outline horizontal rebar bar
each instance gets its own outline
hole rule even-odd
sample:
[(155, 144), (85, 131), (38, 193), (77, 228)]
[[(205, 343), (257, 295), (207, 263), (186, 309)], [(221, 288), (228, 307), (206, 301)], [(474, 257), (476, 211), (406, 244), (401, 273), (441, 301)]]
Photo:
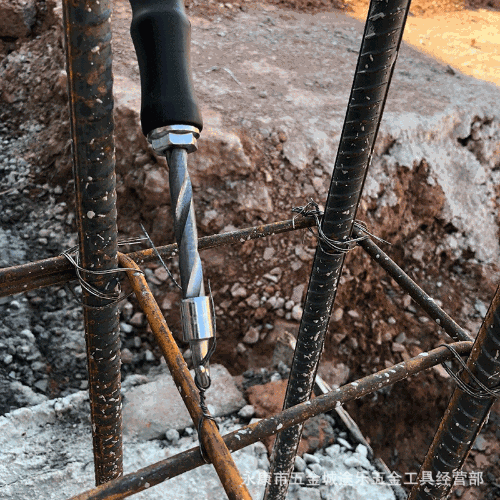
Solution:
[[(61, 285), (77, 279), (75, 271), (73, 267), (63, 255), (16, 266), (0, 269), (0, 297), (8, 296), (54, 285)], [(219, 247), (239, 243), (268, 236), (311, 227), (315, 225), (315, 219), (298, 217), (297, 218), (243, 229), (230, 232), (203, 237), (198, 240), (198, 246), (199, 250)], [(140, 251), (132, 252), (126, 255), (139, 264), (156, 261), (157, 257), (153, 248)], [(178, 251), (177, 244), (156, 247), (163, 259), (174, 256)]]
[(176, 386), (196, 427), (200, 433), (199, 438), (219, 477), (229, 499), (234, 500), (252, 500), (247, 488), (237, 468), (231, 455), (219, 433), (216, 423), (212, 419), (205, 416), (200, 404), (198, 390), (181, 353), (151, 292), (144, 276), (135, 262), (123, 254), (118, 253), (119, 265), (130, 269), (127, 274), (138, 301), (150, 325), (154, 336), (161, 350)]
[[(265, 438), (287, 429), (319, 414), (327, 412), (349, 401), (360, 398), (382, 388), (393, 384), (415, 374), (451, 359), (453, 355), (446, 347), (439, 347), (426, 353), (421, 353), (416, 357), (360, 379), (314, 399), (287, 409), (276, 415), (227, 434), (222, 437), (231, 452), (237, 451)], [(117, 500), (125, 498), (205, 464), (197, 446), (167, 459), (156, 463), (101, 486), (74, 496), (69, 500)], [(459, 342), (451, 344), (460, 355), (468, 355), (472, 348), (472, 342)]]
[[(445, 311), (441, 309), (431, 297), (421, 288), (381, 249), (371, 239), (367, 238), (357, 242), (372, 258), (377, 263), (386, 271), (388, 275), (394, 279), (404, 291), (408, 293), (415, 302), (453, 339), (457, 341), (473, 341), (472, 337), (451, 318)], [(356, 238), (362, 238), (364, 234), (360, 229), (355, 227), (353, 233)]]

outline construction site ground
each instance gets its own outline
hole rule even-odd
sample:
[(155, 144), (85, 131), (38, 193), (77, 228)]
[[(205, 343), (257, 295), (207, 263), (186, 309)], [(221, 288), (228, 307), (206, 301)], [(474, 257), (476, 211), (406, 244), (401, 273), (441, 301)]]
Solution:
[[(496, 0), (465, 5), (457, 0), (438, 2), (415, 0), (413, 4), (358, 218), (366, 222), (371, 232), (391, 243), (382, 247), (463, 327), (475, 337), (500, 278), (498, 255), (500, 160), (500, 79), (498, 50), (500, 17)], [(199, 151), (189, 157), (200, 236), (291, 218), (291, 209), (313, 199), (324, 205), (354, 70), (368, 1), (350, 2), (345, 6), (324, 0), (276, 0), (221, 3), (191, 0), (185, 3), (193, 25), (192, 54), (194, 82), (205, 120)], [(66, 85), (59, 7), (49, 0), (37, 2), (37, 19), (28, 35), (0, 37), (0, 268), (52, 256), (76, 244), (76, 238)], [(245, 378), (269, 383), (271, 374), (260, 371), (276, 362), (276, 346), (297, 333), (316, 240), (307, 230), (202, 252), (202, 258), (216, 304), (218, 345), (213, 361), (226, 367), (243, 389)], [(359, 247), (347, 256), (319, 373), (332, 386), (349, 382), (444, 343), (446, 336)], [(83, 323), (77, 284), (0, 299), (0, 414), (58, 397), (67, 397), (87, 387)], [(139, 130), (139, 73), (129, 33), (130, 11), (127, 0), (114, 0), (113, 24), (118, 220), (121, 237), (140, 236), (142, 222), (157, 245), (174, 242), (165, 162), (153, 154)], [(443, 369), (439, 367), (350, 404), (346, 407), (377, 454), (400, 475), (417, 472), (455, 385)], [(482, 471), (484, 484), (456, 486), (454, 496), (465, 500), (494, 499), (500, 497), (500, 407), (496, 405), (464, 468), (467, 472)], [(142, 374), (151, 377), (162, 370), (160, 353), (135, 301), (130, 299), (121, 305), (123, 379)], [(158, 262), (146, 267), (147, 278), (173, 332), (180, 342), (179, 295)], [(284, 382), (275, 380), (265, 393), (254, 389), (245, 393), (261, 418), (280, 407)], [(178, 262), (173, 258), (167, 265), (178, 278)]]

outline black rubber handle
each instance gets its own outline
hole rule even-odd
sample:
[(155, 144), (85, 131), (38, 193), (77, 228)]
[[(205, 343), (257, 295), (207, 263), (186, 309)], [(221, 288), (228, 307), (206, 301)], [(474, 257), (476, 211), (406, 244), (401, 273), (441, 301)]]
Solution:
[(190, 39), (191, 25), (185, 12), (183, 0), (130, 0), (133, 13), (131, 32), (139, 64), (141, 84), (141, 122), (144, 135), (159, 127), (178, 124), (195, 126), (201, 130), (203, 125), (202, 119), (193, 88), (190, 67)]

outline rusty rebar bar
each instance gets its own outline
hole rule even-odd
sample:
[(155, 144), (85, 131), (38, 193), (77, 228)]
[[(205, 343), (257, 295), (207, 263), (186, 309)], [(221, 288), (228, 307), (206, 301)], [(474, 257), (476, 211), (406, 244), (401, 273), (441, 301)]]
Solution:
[[(472, 337), (451, 318), (444, 310), (440, 308), (432, 298), (417, 284), (380, 248), (370, 239), (366, 238), (357, 243), (372, 257), (373, 261), (380, 265), (387, 273), (391, 277), (397, 282), (404, 291), (408, 293), (419, 306), (453, 339), (457, 341), (473, 341)], [(352, 234), (357, 238), (363, 237), (363, 232), (359, 229), (355, 227)]]
[[(0, 297), (3, 297), (48, 286), (64, 284), (77, 279), (73, 266), (63, 256), (59, 256), (16, 266), (0, 269)], [(444, 311), (381, 249), (371, 239), (365, 239), (358, 243), (415, 301), (454, 340), (468, 341), (472, 339), (466, 331), (462, 328)], [(264, 237), (312, 227), (316, 224), (313, 219), (300, 217), (294, 220), (279, 221), (265, 225), (236, 230), (232, 232), (207, 236), (198, 239), (198, 249), (202, 250), (245, 242), (251, 239), (258, 239)], [(156, 260), (157, 256), (151, 248), (125, 254), (138, 263), (147, 263)], [(164, 246), (157, 247), (159, 254), (164, 258), (174, 257), (177, 252), (177, 243)], [(357, 238), (363, 236), (362, 232), (355, 227), (352, 234)]]
[(119, 266), (132, 269), (127, 274), (138, 301), (149, 323), (171, 373), (173, 379), (196, 427), (200, 426), (200, 440), (218, 475), (229, 499), (234, 500), (252, 500), (247, 488), (237, 468), (231, 455), (219, 433), (217, 426), (213, 420), (204, 417), (199, 400), (199, 392), (180, 351), (151, 292), (144, 276), (135, 262), (123, 254), (119, 254)]
[[(308, 400), (311, 396), (318, 367), (346, 253), (351, 248), (350, 239), (365, 180), (372, 155), (398, 53), (411, 0), (394, 0), (390, 2), (377, 0), (371, 0), (364, 31), (336, 159), (321, 227), (324, 237), (319, 239), (314, 259), (283, 407), (287, 408)], [(274, 444), (271, 460), (271, 473), (290, 477), (302, 432), (302, 424), (279, 433)], [(288, 481), (267, 484), (263, 500), (285, 500), (288, 488)]]
[[(74, 268), (63, 255), (7, 268), (0, 269), (0, 298), (48, 286), (64, 284), (77, 279)], [(201, 250), (235, 244), (240, 244), (249, 240), (311, 227), (315, 225), (315, 220), (307, 218), (298, 217), (293, 219), (237, 230), (230, 232), (203, 237), (198, 240), (198, 248)], [(126, 254), (132, 259), (139, 264), (156, 261), (157, 257), (153, 249), (147, 249)], [(168, 258), (177, 254), (178, 250), (177, 244), (156, 247), (162, 258)]]
[[(222, 437), (230, 452), (239, 450), (317, 415), (331, 410), (354, 399), (360, 398), (448, 360), (453, 356), (446, 347), (439, 347), (426, 353), (421, 353), (416, 357), (355, 381), (314, 399), (285, 410), (276, 415), (227, 434)], [(104, 485), (74, 496), (69, 500), (117, 500), (125, 498), (203, 465), (204, 465), (198, 446), (162, 461), (156, 463)], [(472, 342), (460, 342), (451, 344), (460, 355), (468, 355), (472, 348)]]
[[(427, 453), (416, 481), (408, 500), (440, 500), (448, 497), (455, 479), (452, 475), (461, 469), (490, 411), (491, 407), (497, 398), (483, 393), (483, 397), (478, 397), (456, 387), (433, 441)], [(489, 389), (498, 389), (500, 382), (500, 288), (498, 288), (475, 341), (472, 351), (467, 361), (467, 366), (477, 380)], [(465, 370), (460, 375), (463, 382), (476, 391), (482, 389)], [(448, 477), (449, 481), (437, 481), (439, 473), (443, 477)], [(423, 478), (424, 470), (427, 474), (427, 478)]]
[[(63, 7), (66, 50), (71, 130), (80, 262), (83, 268), (92, 271), (113, 270), (117, 265), (117, 242), (115, 174), (115, 156), (113, 110), (111, 33), (110, 21), (111, 1), (90, 2), (83, 0), (63, 0)], [(96, 296), (84, 289), (83, 294), (85, 330), (87, 354), (96, 485), (121, 476), (123, 470), (121, 397), (120, 392), (120, 344), (118, 311), (112, 300)], [(83, 272), (83, 279), (101, 293), (110, 294), (118, 284), (116, 273), (99, 275)]]

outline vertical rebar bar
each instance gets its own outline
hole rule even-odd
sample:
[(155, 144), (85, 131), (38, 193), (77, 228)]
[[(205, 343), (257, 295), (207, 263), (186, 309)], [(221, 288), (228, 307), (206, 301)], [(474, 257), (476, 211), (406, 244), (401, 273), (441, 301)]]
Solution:
[[(114, 128), (113, 114), (111, 30), (110, 25), (111, 1), (64, 0), (63, 5), (73, 156), (80, 260), (82, 268), (94, 271), (110, 270), (117, 267), (117, 247)], [(110, 300), (96, 296), (84, 290), (83, 295), (85, 331), (87, 351), (94, 456), (95, 478), (98, 485), (122, 475), (122, 425), (120, 383), (120, 346), (118, 309)], [(114, 274), (97, 275), (84, 272), (82, 278), (102, 293), (112, 293), (118, 285), (117, 278)]]
[[(397, 0), (390, 2), (383, 0), (371, 0), (345, 119), (321, 228), (325, 235), (332, 240), (345, 243), (351, 235), (356, 213), (384, 107), (409, 8), (410, 0)], [(344, 259), (345, 254), (330, 249), (319, 241), (316, 250), (303, 313), (284, 403), (285, 409), (310, 399)], [(267, 485), (264, 499), (269, 500), (284, 500), (302, 431), (302, 425), (297, 425), (277, 435), (271, 460), (271, 482)]]
[[(448, 497), (455, 479), (454, 474), (462, 468), (474, 442), (489, 414), (491, 407), (495, 401), (496, 397), (476, 397), (457, 387), (454, 392), (432, 443), (425, 458), (414, 486), (407, 500), (440, 500)], [(477, 380), (489, 389), (498, 388), (500, 381), (500, 288), (498, 288), (474, 344), (473, 349), (467, 361), (467, 365)], [(467, 373), (463, 372), (460, 376), (464, 383), (470, 385), (476, 390), (480, 389)]]

